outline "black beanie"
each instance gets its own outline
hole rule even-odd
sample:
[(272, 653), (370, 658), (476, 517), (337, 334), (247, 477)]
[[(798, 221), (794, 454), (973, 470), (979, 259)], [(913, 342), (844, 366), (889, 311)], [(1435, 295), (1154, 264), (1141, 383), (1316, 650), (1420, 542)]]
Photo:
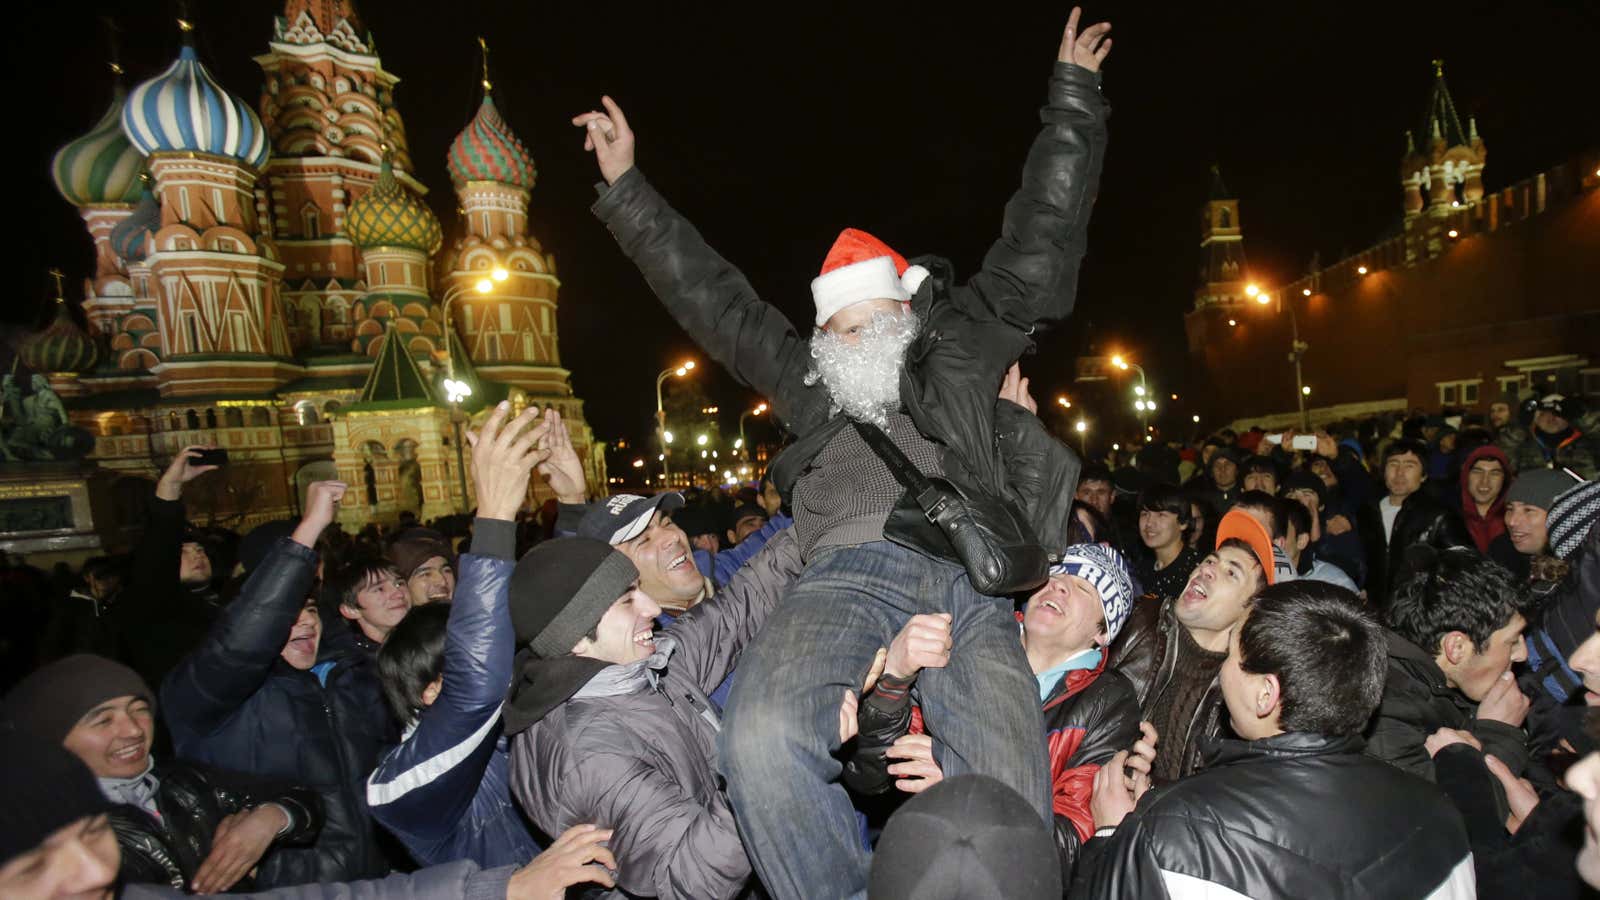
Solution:
[(33, 672), (16, 685), (4, 699), (7, 715), (18, 729), (53, 743), (60, 743), (84, 715), (104, 701), (122, 696), (139, 696), (154, 705), (155, 696), (141, 676), (125, 665), (106, 658), (89, 654), (77, 654), (57, 660)]
[(636, 581), (640, 575), (632, 562), (605, 542), (590, 538), (568, 537), (539, 543), (517, 563), (511, 575), (509, 591), (510, 609), (518, 647), (528, 645), (536, 656), (547, 659), (563, 656), (598, 623), (605, 613)]
[(1317, 495), (1319, 508), (1325, 506), (1327, 502), (1327, 487), (1320, 477), (1306, 470), (1293, 470), (1282, 481), (1280, 495), (1285, 496), (1295, 490), (1311, 490)]
[(943, 781), (905, 803), (887, 822), (873, 856), (869, 879), (868, 900), (1058, 900), (1062, 895), (1062, 876), (1053, 838), (1040, 816), (1017, 792), (988, 775), (963, 775)]
[(38, 846), (54, 832), (80, 819), (109, 811), (113, 805), (103, 795), (95, 778), (81, 760), (59, 744), (8, 728), (0, 728), (0, 866)]

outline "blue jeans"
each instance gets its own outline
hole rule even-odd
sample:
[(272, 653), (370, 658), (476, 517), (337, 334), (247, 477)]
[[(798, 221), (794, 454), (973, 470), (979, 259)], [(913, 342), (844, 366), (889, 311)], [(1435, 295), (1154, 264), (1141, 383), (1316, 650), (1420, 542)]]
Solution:
[(720, 756), (741, 835), (758, 875), (777, 900), (816, 900), (863, 897), (871, 856), (862, 848), (851, 800), (838, 779), (838, 717), (845, 690), (859, 691), (877, 649), (886, 647), (913, 614), (951, 612), (953, 649), (948, 667), (922, 671), (917, 686), (927, 731), (935, 738), (935, 756), (947, 778), (966, 773), (987, 773), (1015, 789), (1050, 822), (1050, 796), (1037, 684), (1026, 661), (1010, 601), (977, 594), (960, 567), (931, 560), (886, 541), (821, 551), (741, 657), (720, 740)]

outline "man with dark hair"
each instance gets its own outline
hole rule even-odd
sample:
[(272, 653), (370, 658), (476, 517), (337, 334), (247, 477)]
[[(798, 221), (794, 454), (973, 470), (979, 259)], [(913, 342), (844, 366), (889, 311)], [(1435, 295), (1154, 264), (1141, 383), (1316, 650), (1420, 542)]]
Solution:
[(1242, 467), (1242, 485), (1244, 492), (1257, 491), (1274, 496), (1278, 495), (1281, 476), (1279, 464), (1271, 456), (1253, 455), (1245, 461)]
[(1111, 471), (1103, 463), (1091, 462), (1083, 466), (1079, 476), (1074, 498), (1093, 508), (1104, 520), (1111, 521), (1115, 490)]
[(1143, 592), (1162, 600), (1174, 596), (1183, 589), (1201, 558), (1200, 552), (1189, 545), (1189, 540), (1194, 523), (1190, 499), (1179, 489), (1169, 485), (1155, 485), (1144, 490), (1139, 497), (1139, 535), (1148, 553), (1140, 556), (1136, 577)]
[(1469, 731), (1516, 774), (1521, 772), (1529, 758), (1523, 724), (1530, 703), (1513, 678), (1512, 665), (1528, 658), (1522, 638), (1526, 592), (1507, 570), (1469, 548), (1435, 549), (1421, 546), (1410, 551), (1412, 572), (1398, 584), (1386, 614), (1388, 626), (1388, 673), (1382, 703), (1368, 731), (1367, 754), (1432, 780), (1435, 768), (1424, 742), (1441, 727)]
[(1508, 458), (1500, 448), (1491, 444), (1474, 448), (1462, 463), (1459, 496), (1464, 523), (1477, 549), (1516, 572), (1520, 563), (1525, 572), (1526, 560), (1518, 555), (1507, 534), (1506, 513), (1509, 492), (1515, 477)]
[(749, 504), (735, 507), (728, 519), (729, 524), (725, 535), (727, 548), (738, 547), (742, 542), (767, 524), (768, 516), (761, 507), (753, 504)]
[(1506, 533), (1517, 552), (1528, 559), (1548, 552), (1548, 515), (1558, 495), (1582, 483), (1565, 472), (1558, 470), (1537, 468), (1521, 474), (1507, 492), (1504, 513)]
[(347, 490), (342, 482), (314, 482), (308, 487), (304, 517), (290, 537), (279, 541), (197, 647), (175, 667), (161, 687), (161, 700), (178, 756), (262, 778), (307, 786), (320, 795), (327, 818), (314, 844), (304, 848), (282, 847), (262, 864), (258, 885), (278, 885), (379, 876), (389, 869), (365, 804), (365, 780), (383, 747), (395, 741), (396, 727), (386, 708), (371, 656), (355, 647), (351, 633), (342, 627), (325, 633), (316, 604), (309, 596), (314, 580), (317, 538), (337, 516), (337, 505)]
[(1318, 582), (1298, 581), (1267, 587), (1231, 632), (1221, 676), (1222, 691), (1235, 739), (1222, 739), (1209, 749), (1204, 770), (1153, 794), (1142, 774), (1126, 777), (1122, 752), (1097, 774), (1094, 795), (1096, 837), (1085, 849), (1074, 898), (1156, 897), (1349, 898), (1387, 897), (1450, 900), (1475, 897), (1472, 858), (1461, 818), (1437, 788), (1361, 755), (1361, 733), (1383, 690), (1385, 637), (1374, 616), (1348, 591)]
[(414, 528), (399, 534), (391, 541), (386, 556), (393, 563), (409, 594), (412, 608), (436, 602), (448, 602), (453, 594), (456, 580), (454, 555), (446, 538), (438, 532), (427, 528)]
[(402, 621), (412, 608), (412, 600), (404, 579), (391, 561), (382, 557), (368, 556), (354, 559), (335, 572), (329, 582), (329, 589), (341, 616), (348, 621), (356, 645), (369, 654), (375, 654), (392, 629)]
[(1221, 516), (1230, 509), (1242, 490), (1240, 482), (1240, 451), (1231, 446), (1219, 446), (1212, 455), (1206, 469), (1206, 484), (1196, 492)]
[(156, 761), (151, 751), (156, 738), (155, 695), (139, 675), (121, 663), (82, 653), (59, 660), (32, 673), (5, 697), (5, 712), (17, 729), (67, 748), (91, 770), (112, 808), (109, 819), (122, 848), (119, 878), (124, 883), (154, 883), (202, 894), (251, 889), (256, 883), (248, 873), (269, 857), (274, 845), (303, 846), (314, 840), (323, 822), (321, 802), (314, 792), (301, 788), (283, 788), (231, 772), (179, 760)]
[(1319, 558), (1310, 546), (1310, 536), (1314, 527), (1312, 515), (1303, 504), (1296, 501), (1278, 498), (1279, 518), (1284, 524), (1282, 538), (1275, 539), (1275, 543), (1287, 556), (1296, 578), (1322, 581), (1358, 593), (1359, 587), (1342, 568)]
[(1384, 497), (1361, 506), (1359, 529), (1366, 550), (1367, 572), (1366, 589), (1369, 598), (1379, 610), (1386, 609), (1391, 595), (1399, 581), (1406, 576), (1405, 557), (1407, 548), (1420, 544), (1439, 549), (1451, 547), (1472, 547), (1472, 539), (1459, 515), (1435, 499), (1424, 487), (1429, 449), (1420, 442), (1403, 438), (1392, 441), (1383, 452)]
[(1182, 592), (1162, 602), (1137, 602), (1123, 632), (1112, 645), (1110, 657), (1114, 668), (1128, 677), (1137, 689), (1143, 718), (1153, 724), (1160, 738), (1151, 773), (1156, 782), (1165, 783), (1189, 775), (1201, 765), (1203, 744), (1219, 735), (1223, 721), (1218, 673), (1226, 656), (1229, 633), (1242, 618), (1252, 598), (1275, 579), (1272, 545), (1268, 531), (1247, 513), (1233, 509), (1219, 523), (1216, 549), (1199, 563)]
[[(1308, 547), (1318, 561), (1338, 566), (1358, 588), (1365, 580), (1363, 547), (1358, 534), (1352, 527), (1335, 534), (1329, 527), (1332, 516), (1328, 508), (1328, 487), (1322, 479), (1306, 470), (1298, 470), (1290, 473), (1284, 480), (1282, 487), (1282, 498), (1302, 505), (1309, 515)], [(1348, 525), (1349, 519), (1339, 516), (1340, 522)]]

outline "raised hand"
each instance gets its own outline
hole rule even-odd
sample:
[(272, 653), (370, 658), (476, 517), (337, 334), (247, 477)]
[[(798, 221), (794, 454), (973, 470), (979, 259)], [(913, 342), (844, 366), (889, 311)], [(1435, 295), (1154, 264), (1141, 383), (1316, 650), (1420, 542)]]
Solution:
[(567, 504), (583, 504), (587, 498), (586, 478), (582, 462), (572, 444), (570, 435), (557, 410), (548, 407), (544, 415), (545, 432), (539, 444), (540, 449), (547, 452), (547, 456), (537, 466), (537, 470), (556, 495), (559, 502)]
[(329, 480), (313, 482), (308, 486), (302, 520), (291, 535), (291, 539), (309, 548), (315, 548), (316, 542), (322, 531), (337, 518), (338, 506), (349, 487), (345, 482)]
[(533, 428), (527, 428), (538, 418), (539, 408), (530, 406), (508, 422), (510, 403), (502, 401), (493, 411), (479, 431), (467, 433), (466, 437), (472, 448), (472, 469), (478, 504), (478, 515), (483, 518), (512, 521), (523, 504), (533, 467), (543, 460), (545, 453), (536, 447), (547, 429), (543, 422)]
[(175, 456), (158, 481), (155, 490), (156, 495), (162, 499), (175, 502), (180, 499), (184, 485), (201, 475), (219, 468), (215, 465), (198, 465), (193, 458), (197, 451), (217, 448), (213, 445), (191, 445), (183, 447)]
[(618, 868), (614, 856), (604, 844), (614, 832), (591, 824), (582, 824), (570, 828), (529, 864), (513, 874), (506, 888), (506, 900), (563, 900), (567, 887), (591, 881), (612, 889), (616, 883), (613, 874)]
[(885, 674), (903, 680), (913, 678), (922, 668), (941, 668), (947, 665), (952, 647), (951, 626), (951, 615), (947, 613), (914, 615), (892, 641), (887, 653), (884, 669)]
[(609, 185), (613, 183), (634, 166), (635, 138), (620, 107), (608, 96), (602, 96), (602, 103), (606, 112), (590, 111), (574, 116), (571, 123), (586, 130), (584, 149), (595, 153), (603, 177)]
[(1112, 46), (1112, 40), (1106, 36), (1112, 26), (1105, 22), (1091, 25), (1080, 34), (1077, 30), (1082, 9), (1074, 7), (1070, 14), (1058, 52), (1058, 61), (1075, 64), (1093, 72), (1099, 71)]
[(212, 838), (211, 851), (199, 867), (191, 883), (192, 890), (197, 894), (218, 893), (228, 890), (256, 865), (281, 830), (289, 824), (288, 816), (280, 806), (268, 804), (223, 818)]

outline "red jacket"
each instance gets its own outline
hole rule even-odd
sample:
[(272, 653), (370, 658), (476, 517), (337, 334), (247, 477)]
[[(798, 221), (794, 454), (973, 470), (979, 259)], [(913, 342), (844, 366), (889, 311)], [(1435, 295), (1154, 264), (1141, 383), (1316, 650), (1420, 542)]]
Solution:
[[(1460, 496), (1463, 519), (1477, 549), (1482, 553), (1488, 553), (1490, 545), (1495, 539), (1506, 531), (1504, 516), (1507, 494), (1513, 479), (1513, 470), (1506, 454), (1495, 445), (1486, 445), (1476, 449), (1465, 459), (1460, 471)], [(1473, 464), (1483, 459), (1493, 459), (1499, 462), (1505, 475), (1499, 494), (1491, 506), (1487, 515), (1480, 515), (1469, 490), (1468, 474)]]

